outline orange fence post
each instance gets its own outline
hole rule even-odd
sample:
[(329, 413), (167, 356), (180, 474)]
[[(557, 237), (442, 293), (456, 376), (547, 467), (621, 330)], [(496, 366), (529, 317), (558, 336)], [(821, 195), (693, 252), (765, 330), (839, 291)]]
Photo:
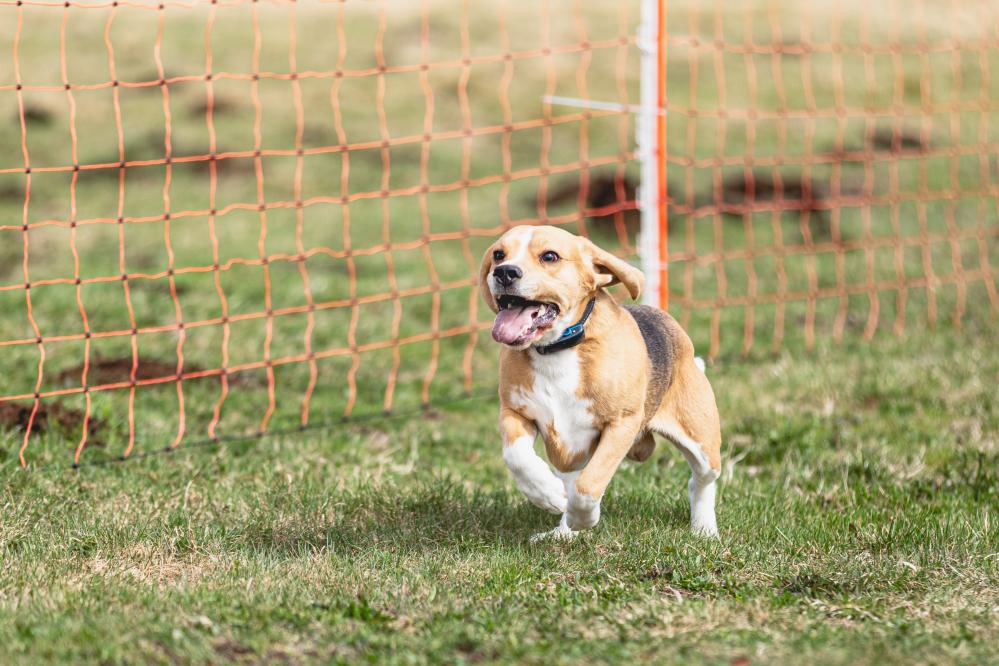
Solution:
[(668, 193), (666, 151), (667, 145), (666, 125), (667, 121), (666, 108), (666, 80), (667, 76), (666, 63), (666, 17), (665, 0), (657, 0), (657, 37), (656, 41), (657, 81), (656, 149), (657, 171), (657, 207), (658, 211), (657, 224), (659, 229), (657, 254), (658, 262), (658, 304), (661, 309), (668, 310), (669, 304), (668, 255)]

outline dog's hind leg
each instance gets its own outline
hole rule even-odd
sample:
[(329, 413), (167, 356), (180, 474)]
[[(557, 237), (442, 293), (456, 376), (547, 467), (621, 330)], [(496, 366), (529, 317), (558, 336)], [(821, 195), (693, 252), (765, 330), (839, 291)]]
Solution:
[(650, 423), (650, 427), (670, 440), (680, 451), (687, 461), (691, 470), (691, 477), (688, 483), (691, 527), (697, 533), (713, 537), (719, 535), (715, 514), (716, 482), (720, 474), (720, 427), (713, 394), (702, 371), (691, 363), (671, 389), (672, 396), (666, 403), (669, 407), (660, 411)]
[(689, 437), (677, 423), (673, 422), (659, 431), (677, 447), (687, 461), (692, 473), (688, 483), (688, 493), (690, 504), (690, 522), (692, 531), (707, 536), (714, 537), (718, 536), (718, 531), (715, 513), (716, 483), (721, 470), (712, 468), (701, 444)]
[(699, 456), (701, 449), (699, 444), (688, 438), (677, 437), (676, 442), (690, 465), (692, 473), (688, 483), (688, 494), (690, 505), (690, 519), (691, 529), (696, 533), (711, 537), (718, 537), (718, 531), (715, 511), (716, 489), (716, 482), (719, 476), (719, 470), (715, 470), (704, 464), (704, 459)]

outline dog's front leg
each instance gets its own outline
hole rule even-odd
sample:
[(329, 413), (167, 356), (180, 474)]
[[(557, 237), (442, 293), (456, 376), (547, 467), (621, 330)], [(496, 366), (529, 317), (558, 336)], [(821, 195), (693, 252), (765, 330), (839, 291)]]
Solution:
[(600, 503), (605, 490), (614, 474), (634, 443), (641, 426), (640, 418), (636, 416), (628, 416), (607, 427), (601, 435), (600, 441), (592, 457), (574, 481), (566, 484), (568, 492), (567, 525), (572, 531), (593, 527), (600, 519)]
[(504, 444), (503, 457), (514, 478), (517, 487), (533, 504), (554, 514), (561, 514), (566, 511), (567, 501), (565, 489), (562, 482), (556, 477), (546, 462), (539, 457), (533, 447), (538, 432), (534, 423), (511, 409), (502, 408), (500, 419), (500, 428)]

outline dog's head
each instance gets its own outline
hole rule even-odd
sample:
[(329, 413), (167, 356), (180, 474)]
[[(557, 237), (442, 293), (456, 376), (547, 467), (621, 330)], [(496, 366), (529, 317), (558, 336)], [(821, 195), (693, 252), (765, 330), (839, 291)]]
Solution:
[(524, 349), (536, 342), (545, 344), (558, 338), (564, 330), (578, 319), (587, 301), (601, 289), (620, 282), (625, 286), (633, 299), (638, 299), (644, 280), (642, 273), (621, 259), (599, 248), (588, 240), (552, 226), (518, 226), (508, 231), (488, 248), (482, 260), (479, 283), (482, 296), (490, 308), (497, 314), (492, 333), (495, 340), (517, 349)]

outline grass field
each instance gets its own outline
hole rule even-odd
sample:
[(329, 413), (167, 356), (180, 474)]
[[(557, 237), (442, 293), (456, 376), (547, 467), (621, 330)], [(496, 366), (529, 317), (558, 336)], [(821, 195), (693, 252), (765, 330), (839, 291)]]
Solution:
[[(0, 245), (0, 341), (30, 341), (0, 347), (0, 396), (34, 392), (40, 356), (25, 306), (27, 280), (46, 355), (41, 392), (80, 388), (88, 353), (88, 386), (127, 381), (132, 364), (127, 297), (135, 314), (141, 377), (173, 377), (181, 349), (186, 372), (243, 364), (223, 402), (216, 375), (183, 381), (184, 421), (174, 380), (136, 390), (134, 460), (116, 462), (130, 441), (127, 388), (46, 398), (48, 416), (18, 465), (27, 399), (0, 402), (0, 663), (209, 663), (213, 662), (578, 663), (991, 663), (999, 660), (999, 368), (989, 270), (999, 264), (998, 158), (999, 52), (991, 44), (994, 8), (925, 6), (858, 21), (859, 3), (845, 3), (843, 15), (790, 3), (746, 3), (744, 12), (671, 1), (669, 179), (673, 202), (671, 292), (701, 354), (707, 354), (713, 325), (721, 334), (709, 372), (722, 412), (724, 472), (719, 497), (720, 541), (696, 539), (687, 529), (686, 463), (666, 444), (644, 465), (625, 464), (609, 488), (600, 525), (572, 543), (530, 544), (529, 537), (554, 522), (519, 496), (502, 463), (496, 425), (495, 344), (473, 333), (353, 355), (349, 347), (489, 321), (468, 282), (492, 228), (538, 215), (539, 191), (573, 186), (585, 131), (594, 179), (637, 167), (618, 153), (630, 147), (634, 120), (619, 114), (461, 138), (467, 117), (475, 129), (543, 118), (543, 93), (637, 102), (636, 50), (614, 41), (635, 28), (637, 5), (473, 2), (467, 14), (433, 1), (427, 27), (411, 5), (393, 4), (381, 29), (377, 4), (301, 5), (292, 23), (286, 6), (222, 4), (213, 9), (0, 8), (0, 54), (0, 98)], [(789, 159), (760, 176), (845, 183), (882, 202), (804, 218), (798, 210), (720, 216), (703, 210), (744, 166), (712, 166), (748, 154)], [(768, 296), (934, 274), (959, 278), (957, 264), (968, 278), (897, 289), (787, 303), (779, 338), (772, 300), (750, 307), (698, 307), (719, 297)], [(363, 71), (378, 65), (377, 42), (389, 67), (555, 47), (556, 54), (376, 76), (247, 77), (250, 72), (289, 73), (292, 25), (297, 72)], [(297, 430), (311, 377), (308, 362), (262, 367), (261, 360), (298, 355), (306, 346), (344, 352), (318, 360), (309, 422), (334, 427), (246, 440), (229, 439), (261, 428)], [(555, 170), (464, 189), (338, 203), (338, 197), (534, 170), (545, 159)], [(813, 157), (855, 150), (896, 129), (918, 148), (805, 166)], [(404, 297), (322, 309), (261, 318), (269, 294), (273, 310), (389, 293), (389, 258)], [(886, 113), (751, 118), (747, 109), (835, 110), (841, 104)], [(252, 151), (218, 161), (214, 184), (206, 163), (162, 160), (209, 153), (213, 132), (216, 152)], [(119, 87), (120, 133), (110, 81), (112, 60), (122, 83), (177, 78), (168, 87)], [(862, 51), (865, 44), (940, 44), (951, 37), (968, 49)], [(782, 55), (711, 48), (714, 41), (782, 45)], [(69, 470), (89, 398), (91, 419), (80, 470)], [(589, 224), (595, 239), (626, 254), (615, 232)], [(845, 49), (795, 55), (800, 44), (836, 41)], [(179, 336), (176, 323), (213, 322), (225, 306), (234, 323), (190, 326)], [(464, 231), (472, 237), (421, 244), (423, 235)], [(575, 199), (551, 204), (551, 215), (572, 215)], [(44, 170), (75, 163), (111, 167), (73, 172)], [(80, 340), (82, 302), (95, 338)], [(421, 141), (426, 126), (458, 137)], [(205, 442), (216, 409), (220, 442)], [(609, 46), (558, 53), (580, 41)], [(119, 181), (120, 150), (133, 165)], [(28, 195), (22, 143), (33, 169)], [(430, 269), (450, 288), (434, 292)], [(203, 81), (210, 51), (216, 79)], [(957, 239), (919, 244), (936, 233)], [(326, 147), (370, 143), (343, 153)], [(842, 316), (843, 340), (830, 340)]]
[(531, 545), (528, 536), (550, 526), (553, 518), (530, 506), (513, 488), (499, 456), (494, 403), (483, 402), (409, 418), (344, 427), (328, 433), (191, 450), (68, 474), (60, 469), (24, 472), (5, 465), (0, 637), (5, 662), (73, 661), (114, 662), (308, 661), (597, 663), (639, 658), (690, 663), (987, 663), (996, 661), (999, 626), (999, 441), (994, 379), (999, 368), (991, 329), (972, 327), (862, 346), (822, 349), (806, 360), (784, 355), (765, 362), (709, 368), (724, 416), (726, 471), (719, 496), (720, 541), (695, 539), (687, 530), (686, 464), (667, 446), (642, 466), (626, 465), (611, 484), (598, 527), (573, 543)]

